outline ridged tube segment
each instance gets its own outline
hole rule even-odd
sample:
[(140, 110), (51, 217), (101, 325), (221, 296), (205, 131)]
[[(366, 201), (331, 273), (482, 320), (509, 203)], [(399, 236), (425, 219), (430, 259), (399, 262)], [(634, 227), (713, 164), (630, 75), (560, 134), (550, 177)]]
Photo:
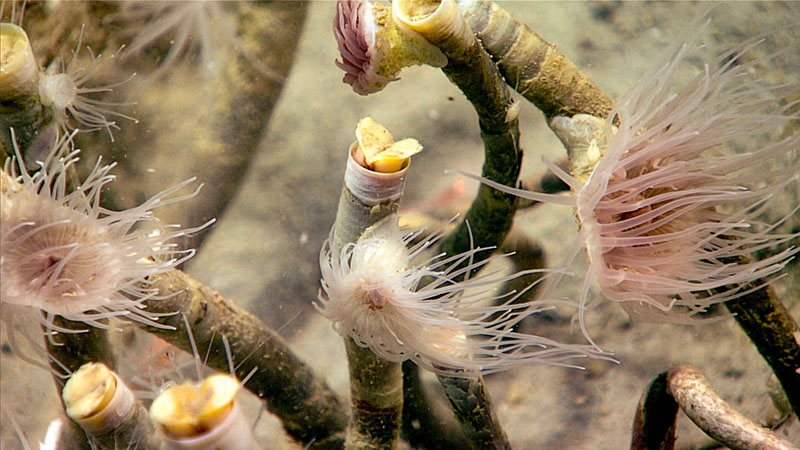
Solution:
[[(522, 152), (519, 146), (519, 126), (513, 100), (496, 66), (473, 33), (454, 0), (421, 2), (410, 0), (394, 0), (393, 5), (393, 18), (419, 34), (438, 47), (448, 57), (448, 64), (441, 70), (465, 95), (477, 112), (485, 151), (485, 161), (482, 173), (484, 177), (508, 186), (515, 186), (520, 171)], [(512, 225), (518, 199), (482, 184), (474, 201), (460, 226), (439, 245), (440, 250), (452, 256), (469, 250), (473, 247), (500, 247)], [(491, 407), (482, 377), (467, 379), (439, 375), (440, 381), (468, 440), (474, 448), (511, 448), (507, 437)], [(476, 258), (488, 257), (490, 252)]]
[(756, 424), (734, 409), (716, 394), (708, 381), (698, 369), (687, 365), (681, 365), (670, 370), (667, 374), (667, 391), (694, 423), (712, 438), (733, 450), (773, 449), (778, 450), (798, 450), (798, 447), (780, 438), (769, 430)]
[[(352, 338), (346, 336), (345, 341), (350, 375), (352, 412), (345, 445), (346, 449), (394, 449), (399, 435), (403, 396), (401, 364), (384, 360), (373, 353), (370, 349), (359, 347)], [(354, 154), (359, 151), (360, 143), (356, 142), (349, 149), (345, 180), (330, 241), (331, 253), (338, 256), (345, 245), (356, 242), (367, 229), (389, 215), (396, 213), (404, 188), (408, 163), (393, 173), (380, 173), (367, 169), (355, 161)]]
[(170, 386), (155, 398), (150, 408), (150, 415), (160, 426), (165, 435), (165, 442), (169, 450), (260, 450), (254, 437), (252, 428), (248, 419), (243, 413), (236, 397), (241, 387), (239, 381), (233, 376), (225, 374), (214, 374), (197, 383), (193, 382)]
[[(18, 26), (10, 23), (1, 23), (0, 28), (0, 97), (0, 149), (6, 157), (13, 156), (13, 144), (16, 143), (24, 156), (28, 153), (27, 149), (32, 145), (41, 146), (50, 146), (55, 135), (46, 130), (53, 117), (52, 110), (41, 104), (38, 87), (40, 71), (26, 32)], [(12, 140), (10, 128), (14, 129), (14, 139)]]
[(163, 443), (161, 435), (157, 434), (147, 411), (117, 374), (101, 363), (87, 363), (72, 375), (62, 390), (62, 396), (68, 416), (82, 428), (90, 439), (94, 448), (99, 449), (135, 448), (145, 450), (161, 450)]
[(572, 116), (581, 112), (605, 119), (613, 106), (613, 102), (592, 80), (556, 49), (555, 45), (544, 40), (528, 26), (519, 22), (509, 13), (494, 2), (483, 0), (459, 0), (458, 6), (468, 24), (497, 65), (507, 83), (543, 112), (548, 119), (556, 115)]

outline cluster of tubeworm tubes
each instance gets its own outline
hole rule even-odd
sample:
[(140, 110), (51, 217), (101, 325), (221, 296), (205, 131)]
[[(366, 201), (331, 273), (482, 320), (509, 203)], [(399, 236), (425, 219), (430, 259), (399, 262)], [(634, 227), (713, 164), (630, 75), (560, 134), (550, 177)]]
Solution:
[[(624, 365), (587, 324), (598, 303), (617, 302), (632, 321), (695, 326), (718, 320), (737, 321), (774, 374), (776, 399), (796, 428), (800, 399), (800, 329), (789, 311), (799, 299), (776, 297), (771, 284), (796, 267), (800, 231), (791, 228), (800, 211), (796, 196), (767, 219), (777, 198), (800, 183), (800, 86), (794, 81), (773, 86), (758, 76), (759, 70), (783, 52), (759, 53), (770, 33), (743, 39), (721, 55), (709, 55), (703, 40), (715, 10), (703, 8), (628, 91), (613, 100), (574, 63), (500, 5), (486, 0), (340, 0), (327, 4), (339, 57), (329, 70), (360, 96), (378, 96), (407, 67), (420, 64), (441, 71), (475, 109), (485, 156), (481, 175), (453, 170), (449, 176), (476, 181), (477, 193), (468, 209), (449, 219), (406, 215), (400, 206), (408, 176), (424, 145), (414, 138), (394, 139), (391, 127), (368, 116), (338, 129), (356, 133), (353, 144), (336, 152), (346, 166), (335, 220), (319, 252), (319, 295), (307, 301), (343, 339), (349, 373), (349, 405), (264, 321), (183, 271), (234, 193), (257, 148), (289, 70), (308, 6), (305, 2), (3, 2), (0, 30), (0, 135), (4, 164), (0, 179), (0, 262), (3, 338), (9, 356), (52, 375), (64, 408), (38, 444), (44, 449), (266, 449), (255, 430), (264, 412), (277, 418), (291, 441), (303, 448), (391, 449), (398, 448), (512, 448), (488, 393), (485, 376), (544, 364), (576, 372), (590, 365)], [(681, 410), (710, 438), (732, 449), (796, 449), (789, 431), (761, 426), (718, 397), (700, 369), (672, 362), (647, 387), (632, 417), (631, 449), (675, 449), (676, 420)], [(517, 212), (549, 202), (575, 214), (577, 237), (557, 265), (522, 264), (507, 240)], [(520, 103), (536, 106), (566, 150), (566, 159), (543, 162), (548, 175), (521, 181)], [(577, 331), (569, 343), (531, 330), (553, 310), (568, 310)], [(167, 93), (187, 73), (204, 81), (209, 100), (199, 108)], [(154, 195), (136, 187), (135, 179), (154, 167), (168, 167), (162, 190)], [(30, 448), (30, 431), (19, 425), (19, 412), (3, 406), (2, 414), (21, 448)], [(127, 356), (125, 336), (151, 336), (143, 363)], [(433, 374), (449, 407), (439, 409), (423, 377)], [(160, 107), (186, 120), (164, 124), (156, 118)], [(571, 298), (560, 295), (565, 284), (578, 286)], [(244, 398), (258, 398), (256, 411), (243, 405)], [(152, 85), (161, 88), (156, 94), (135, 96)], [(582, 274), (573, 270), (583, 258), (589, 262)], [(199, 155), (214, 155), (212, 168)], [(65, 51), (60, 41), (78, 42)], [(176, 356), (177, 347), (193, 357)]]

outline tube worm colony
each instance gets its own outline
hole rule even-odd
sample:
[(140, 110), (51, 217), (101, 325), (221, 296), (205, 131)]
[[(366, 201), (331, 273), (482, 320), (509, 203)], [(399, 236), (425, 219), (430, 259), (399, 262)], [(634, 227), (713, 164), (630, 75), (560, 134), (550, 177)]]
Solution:
[[(752, 152), (729, 155), (719, 147), (740, 139), (769, 134), (773, 136), (799, 118), (790, 111), (798, 105), (790, 100), (781, 106), (782, 96), (796, 91), (796, 87), (771, 88), (747, 77), (762, 60), (742, 61), (759, 39), (750, 40), (706, 65), (705, 70), (681, 87), (675, 73), (683, 61), (698, 50), (704, 14), (690, 25), (691, 32), (669, 47), (644, 78), (610, 110), (596, 109), (595, 115), (556, 116), (553, 110), (531, 99), (551, 119), (551, 126), (568, 148), (572, 175), (549, 163), (549, 167), (576, 192), (575, 198), (529, 193), (483, 177), (481, 181), (502, 191), (531, 199), (575, 206), (581, 228), (581, 244), (569, 252), (565, 264), (569, 264), (583, 245), (588, 250), (590, 265), (580, 296), (578, 316), (583, 335), (595, 346), (584, 321), (592, 280), (599, 280), (604, 297), (620, 302), (632, 318), (658, 322), (690, 323), (711, 305), (749, 296), (769, 283), (769, 277), (783, 269), (798, 249), (792, 246), (760, 260), (751, 259), (757, 251), (799, 240), (800, 233), (779, 234), (772, 231), (796, 213), (800, 206), (793, 208), (786, 217), (770, 224), (757, 221), (770, 197), (800, 178), (800, 163), (795, 156), (800, 137), (796, 132)], [(481, 100), (470, 97), (470, 88), (450, 66), (460, 63), (458, 58), (472, 36), (464, 20), (451, 19), (459, 15), (455, 1), (393, 2), (392, 17), (440, 48), (450, 60), (443, 70), (466, 94), (481, 115)], [(765, 176), (747, 171), (757, 164), (772, 161), (786, 165)], [(796, 372), (780, 379), (789, 395), (797, 401), (791, 386), (798, 381)], [(785, 334), (798, 330), (789, 317)], [(374, 350), (386, 358), (396, 357), (383, 349)], [(788, 350), (797, 362), (797, 343)], [(771, 363), (777, 375), (781, 378), (781, 364)], [(478, 2), (462, 2), (469, 11)], [(490, 27), (475, 24), (477, 34)], [(337, 32), (340, 44), (349, 37)], [(557, 274), (547, 288), (560, 281)], [(768, 361), (764, 348), (753, 338)], [(514, 23), (508, 16), (499, 22)], [(364, 73), (372, 69), (364, 64)]]
[[(356, 241), (340, 245), (336, 251), (329, 241), (324, 244), (320, 256), (323, 292), (316, 307), (332, 322), (339, 333), (351, 337), (360, 347), (367, 347), (386, 360), (400, 362), (409, 359), (431, 371), (452, 376), (467, 377), (504, 370), (519, 364), (538, 362), (571, 366), (574, 358), (601, 357), (603, 353), (594, 353), (590, 346), (565, 345), (540, 337), (519, 333), (513, 330), (522, 320), (554, 306), (560, 302), (516, 302), (522, 293), (494, 293), (494, 287), (512, 279), (543, 272), (537, 269), (503, 276), (491, 271), (470, 278), (469, 274), (478, 272), (486, 265), (504, 255), (473, 261), (479, 253), (493, 250), (477, 248), (452, 256), (440, 254), (427, 259), (419, 258), (445, 234), (443, 230), (422, 237), (422, 230), (401, 231), (396, 214), (391, 214), (368, 226)], [(381, 188), (356, 188), (349, 171), (364, 171), (351, 155), (364, 148), (364, 123), (375, 124), (367, 117), (359, 126), (358, 141), (352, 150), (345, 178), (347, 188), (362, 198), (376, 198)], [(394, 161), (393, 152), (389, 152), (388, 159)]]
[[(407, 360), (438, 375), (467, 440), (455, 447), (510, 448), (509, 442), (490, 403), (482, 376), (533, 362), (572, 366), (610, 357), (593, 343), (584, 323), (592, 280), (598, 280), (604, 296), (622, 302), (632, 317), (655, 321), (689, 321), (713, 304), (747, 296), (768, 284), (792, 257), (798, 234), (774, 231), (798, 209), (781, 219), (760, 223), (771, 197), (798, 178), (796, 131), (750, 154), (717, 152), (719, 145), (797, 121), (796, 101), (774, 106), (784, 92), (747, 79), (766, 59), (747, 60), (752, 41), (716, 60), (685, 86), (672, 79), (678, 66), (696, 53), (700, 25), (670, 49), (638, 85), (615, 105), (556, 49), (495, 4), (482, 1), (395, 1), (392, 8), (367, 2), (339, 1), (333, 26), (346, 81), (359, 94), (377, 93), (410, 63), (440, 67), (476, 107), (486, 151), (486, 183), (513, 193), (520, 165), (518, 104), (511, 99), (504, 81), (543, 111), (570, 155), (570, 175), (551, 163), (551, 169), (575, 190), (575, 197), (524, 196), (575, 206), (591, 265), (578, 300), (548, 300), (548, 293), (566, 277), (565, 269), (497, 273), (491, 266), (509, 257), (490, 253), (504, 242), (517, 201), (484, 186), (457, 233), (404, 231), (396, 214), (411, 156), (422, 148), (414, 139), (394, 142), (387, 130), (368, 118), (359, 123), (356, 142), (350, 148), (337, 221), (319, 256), (323, 287), (315, 305), (345, 339), (351, 387), (350, 427), (338, 397), (298, 359), (274, 332), (206, 287), (173, 269), (193, 253), (178, 249), (176, 241), (201, 227), (180, 231), (153, 221), (152, 210), (196, 195), (177, 195), (184, 182), (131, 208), (104, 208), (100, 194), (113, 178), (99, 160), (79, 182), (72, 134), (66, 135), (68, 110), (83, 131), (114, 128), (107, 115), (81, 115), (79, 50), (60, 74), (39, 71), (39, 65), (21, 64), (21, 75), (32, 87), (0, 91), (16, 99), (18, 131), (10, 131), (2, 180), (3, 319), (13, 341), (10, 311), (34, 311), (46, 330), (53, 360), (73, 351), (64, 318), (91, 324), (93, 333), (120, 327), (125, 318), (185, 349), (198, 350), (174, 329), (197, 328), (198, 340), (208, 344), (207, 364), (221, 367), (216, 335), (230, 336), (233, 348), (224, 348), (240, 360), (230, 375), (217, 375), (164, 389), (145, 413), (113, 366), (62, 364), (70, 376), (62, 395), (67, 412), (99, 449), (135, 445), (139, 448), (257, 448), (249, 418), (242, 416), (236, 396), (243, 385), (261, 397), (293, 438), (312, 448), (393, 448), (416, 431), (427, 445), (453, 438), (422, 418), (400, 414), (411, 398), (426, 407), (427, 396), (409, 397), (410, 379), (417, 372)], [(262, 86), (252, 74), (274, 81), (284, 78), (260, 65), (249, 39), (263, 35), (248, 25), (246, 4), (152, 4), (112, 6), (102, 22), (111, 26), (129, 19), (147, 24), (128, 61), (153, 57), (167, 79), (179, 58), (201, 54), (200, 71), (224, 92), (241, 84), (240, 97), (216, 96), (221, 125), (188, 147), (204, 150), (225, 142), (238, 149), (263, 123), (227, 141), (228, 124), (246, 124)], [(530, 333), (531, 325), (558, 305), (576, 310), (589, 344), (562, 344)], [(3, 62), (32, 53), (24, 32), (3, 25)], [(496, 285), (536, 276), (526, 289), (545, 288), (534, 301), (522, 292), (498, 290)], [(242, 38), (245, 46), (217, 47), (210, 34), (197, 37), (198, 25), (229, 43)], [(748, 166), (773, 160), (778, 168), (757, 179)], [(751, 255), (777, 247), (777, 251), (758, 260)], [(103, 360), (90, 352), (74, 359)], [(185, 311), (184, 323), (168, 315)], [(245, 115), (225, 107), (242, 104)], [(55, 427), (65, 440), (70, 430)], [(52, 346), (66, 338), (60, 353)]]

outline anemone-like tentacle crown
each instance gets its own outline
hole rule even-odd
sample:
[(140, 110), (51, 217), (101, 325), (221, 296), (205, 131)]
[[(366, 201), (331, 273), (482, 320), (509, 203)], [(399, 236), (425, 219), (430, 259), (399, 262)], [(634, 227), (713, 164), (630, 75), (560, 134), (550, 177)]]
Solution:
[[(66, 135), (73, 129), (90, 132), (105, 129), (113, 143), (112, 129), (119, 129), (117, 123), (109, 118), (113, 116), (120, 117), (138, 124), (138, 120), (117, 110), (121, 106), (130, 106), (134, 103), (122, 103), (98, 99), (93, 96), (110, 92), (134, 77), (135, 73), (125, 80), (113, 84), (90, 87), (88, 85), (97, 74), (101, 66), (106, 60), (102, 59), (102, 55), (95, 56), (87, 46), (92, 60), (87, 64), (81, 64), (79, 56), (82, 43), (83, 30), (81, 30), (81, 37), (69, 63), (64, 65), (63, 60), (54, 62), (39, 76), (38, 87), (40, 98), (43, 105), (53, 108), (56, 122), (61, 132)], [(77, 127), (71, 127), (69, 114), (79, 123)], [(116, 58), (116, 53), (111, 58)]]
[[(800, 132), (777, 138), (786, 123), (800, 119), (792, 110), (799, 102), (780, 102), (785, 87), (771, 88), (753, 77), (757, 67), (774, 57), (751, 58), (749, 53), (761, 39), (752, 39), (706, 64), (688, 83), (682, 83), (678, 74), (688, 59), (699, 55), (704, 48), (701, 38), (705, 16), (700, 16), (690, 28), (691, 32), (669, 47), (632, 90), (623, 96), (616, 104), (608, 118), (589, 120), (584, 117), (555, 117), (550, 124), (568, 148), (575, 172), (570, 177), (551, 164), (551, 168), (574, 190), (574, 197), (553, 196), (517, 190), (512, 193), (536, 200), (574, 204), (581, 225), (581, 241), (586, 248), (591, 263), (580, 301), (586, 303), (591, 279), (596, 279), (605, 297), (621, 304), (632, 317), (653, 322), (691, 323), (710, 305), (739, 297), (782, 269), (799, 248), (789, 247), (759, 261), (753, 257), (756, 251), (798, 241), (800, 234), (777, 234), (774, 228), (800, 210), (798, 205), (776, 223), (764, 223), (758, 219), (772, 195), (800, 178)], [(752, 145), (752, 140), (767, 136), (772, 142), (747, 152), (733, 152), (729, 145)], [(500, 190), (510, 189), (482, 180)], [(766, 172), (753, 169), (773, 165)]]
[(442, 236), (436, 232), (412, 247), (407, 245), (422, 232), (402, 232), (397, 223), (397, 217), (392, 215), (373, 226), (357, 242), (346, 245), (338, 255), (333, 253), (326, 242), (321, 252), (322, 288), (316, 308), (334, 323), (334, 327), (340, 334), (352, 337), (358, 345), (369, 348), (382, 358), (396, 362), (410, 359), (428, 370), (453, 376), (472, 376), (478, 373), (491, 373), (521, 364), (536, 362), (572, 366), (574, 357), (608, 357), (592, 346), (562, 344), (540, 337), (514, 331), (515, 326), (522, 320), (559, 302), (514, 302), (520, 294), (510, 293), (498, 295), (492, 292), (496, 285), (513, 278), (543, 271), (533, 270), (503, 276), (489, 272), (469, 279), (466, 275), (500, 256), (472, 264), (472, 256), (488, 249), (476, 249), (450, 257), (438, 255), (420, 264), (413, 261)]
[[(673, 46), (629, 93), (618, 102), (606, 123), (607, 149), (577, 197), (577, 209), (592, 268), (607, 298), (620, 302), (632, 316), (652, 321), (684, 322), (711, 304), (738, 297), (746, 290), (743, 286), (778, 272), (796, 250), (790, 248), (760, 261), (750, 260), (756, 250), (796, 240), (800, 235), (769, 234), (776, 228), (757, 219), (767, 198), (800, 176), (800, 163), (795, 152), (800, 145), (800, 133), (745, 153), (732, 153), (723, 146), (744, 138), (753, 138), (778, 131), (789, 120), (799, 120), (775, 99), (773, 91), (749, 75), (762, 60), (747, 60), (745, 53), (758, 41), (750, 41), (716, 59), (684, 86), (679, 84), (676, 74), (681, 63), (702, 49), (698, 31)], [(767, 174), (756, 173), (751, 169), (767, 162), (789, 163)], [(619, 119), (619, 127), (611, 126), (614, 119)]]
[[(148, 277), (172, 269), (192, 255), (193, 250), (176, 250), (173, 240), (202, 228), (186, 229), (159, 226), (152, 213), (154, 208), (192, 197), (196, 192), (179, 196), (174, 195), (193, 180), (187, 181), (157, 194), (139, 206), (123, 211), (110, 211), (100, 206), (101, 190), (114, 178), (109, 172), (115, 164), (101, 165), (99, 160), (85, 180), (71, 189), (67, 178), (69, 170), (77, 161), (78, 150), (73, 150), (71, 136), (64, 136), (56, 142), (37, 172), (30, 176), (17, 149), (17, 157), (6, 160), (2, 176), (2, 216), (0, 222), (0, 269), (2, 280), (1, 298), (4, 306), (19, 305), (38, 308), (44, 325), (58, 331), (51, 319), (54, 315), (100, 327), (109, 327), (101, 319), (120, 316), (157, 326), (157, 316), (144, 310), (143, 301), (157, 296), (157, 292), (146, 287)], [(156, 226), (150, 229), (136, 228), (146, 222)]]
[(337, 6), (337, 13), (333, 28), (341, 59), (335, 61), (336, 66), (346, 72), (342, 81), (351, 85), (356, 92), (363, 95), (379, 91), (387, 84), (397, 78), (378, 75), (377, 71), (382, 57), (377, 49), (375, 33), (378, 27), (372, 14), (372, 4), (368, 2), (356, 1), (338, 1)]

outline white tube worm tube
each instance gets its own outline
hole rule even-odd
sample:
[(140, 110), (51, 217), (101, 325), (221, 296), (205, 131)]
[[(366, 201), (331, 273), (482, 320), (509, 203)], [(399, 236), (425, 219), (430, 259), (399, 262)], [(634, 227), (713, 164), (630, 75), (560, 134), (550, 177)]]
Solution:
[(138, 402), (133, 393), (118, 375), (102, 363), (87, 363), (74, 372), (61, 391), (67, 415), (83, 429), (91, 440), (94, 447), (99, 449), (136, 448), (144, 450), (156, 450), (161, 449), (162, 442), (147, 414), (146, 409)]
[(167, 448), (174, 450), (258, 450), (251, 426), (239, 407), (236, 396), (242, 385), (235, 377), (225, 374), (217, 374), (208, 377), (200, 383), (189, 383), (172, 386), (161, 393), (153, 402), (150, 409), (150, 415), (160, 426), (166, 437)]

